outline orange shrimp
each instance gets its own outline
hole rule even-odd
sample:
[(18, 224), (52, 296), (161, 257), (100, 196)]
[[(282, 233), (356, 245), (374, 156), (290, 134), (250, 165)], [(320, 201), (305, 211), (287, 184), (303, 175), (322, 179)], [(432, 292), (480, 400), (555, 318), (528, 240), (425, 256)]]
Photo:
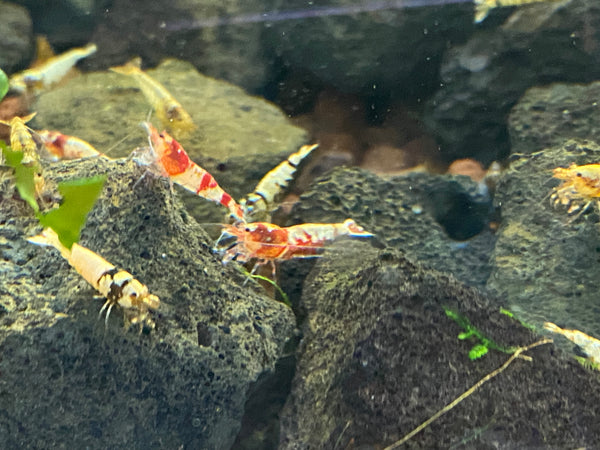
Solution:
[(271, 264), (273, 275), (275, 279), (275, 261), (288, 260), (294, 258), (304, 258), (318, 256), (321, 249), (324, 245), (340, 236), (361, 237), (373, 237), (372, 233), (367, 232), (352, 219), (347, 219), (342, 223), (309, 223), (296, 225), (288, 227), (281, 227), (267, 222), (241, 223), (224, 226), (223, 232), (215, 245), (215, 249), (219, 251), (220, 242), (231, 237), (235, 237), (236, 241), (224, 251), (224, 263), (235, 259), (243, 263), (253, 259), (258, 259), (253, 272), (260, 266), (266, 264)]
[(552, 202), (555, 206), (562, 205), (568, 207), (567, 214), (577, 213), (571, 220), (575, 219), (592, 206), (595, 201), (600, 207), (600, 164), (577, 165), (572, 164), (567, 168), (558, 167), (553, 170), (553, 177), (563, 180), (562, 184), (554, 188), (551, 193), (550, 198)]
[(150, 147), (150, 155), (144, 155), (138, 162), (156, 167), (162, 176), (168, 177), (171, 181), (194, 193), (199, 196), (220, 204), (228, 208), (233, 218), (237, 221), (243, 221), (243, 211), (240, 205), (226, 192), (221, 188), (211, 174), (191, 160), (181, 145), (164, 130), (161, 134), (149, 122), (143, 122), (143, 126), (149, 135)]
[(69, 249), (61, 244), (55, 232), (47, 227), (40, 235), (27, 239), (32, 243), (56, 248), (69, 263), (82, 277), (105, 297), (106, 301), (100, 311), (100, 315), (106, 311), (105, 324), (107, 324), (111, 310), (117, 304), (125, 311), (130, 323), (144, 325), (154, 329), (154, 323), (149, 316), (149, 309), (156, 310), (160, 305), (160, 301), (157, 296), (149, 293), (148, 288), (137, 280), (128, 272), (118, 269), (96, 253), (76, 243)]

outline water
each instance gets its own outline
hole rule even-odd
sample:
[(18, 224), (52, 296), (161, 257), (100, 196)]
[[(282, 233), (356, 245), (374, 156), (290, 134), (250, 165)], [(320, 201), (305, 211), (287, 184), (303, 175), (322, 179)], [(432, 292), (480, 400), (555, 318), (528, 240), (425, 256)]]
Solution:
[[(86, 2), (0, 4), (0, 66), (12, 80), (11, 90), (0, 105), (0, 120), (37, 113), (18, 136), (2, 125), (0, 137), (38, 162), (0, 167), (0, 434), (4, 448), (191, 448), (195, 449), (388, 448), (440, 411), (444, 414), (409, 439), (414, 448), (597, 448), (600, 444), (597, 424), (600, 384), (589, 359), (583, 368), (573, 357), (583, 353), (561, 335), (545, 343), (544, 321), (600, 338), (596, 172), (599, 160), (600, 16), (593, 0), (542, 1), (531, 5), (493, 8), (480, 24), (474, 23), (474, 4), (463, 0), (336, 2), (139, 2), (98, 0)], [(84, 222), (78, 247), (36, 246), (27, 240), (41, 232), (44, 214), (59, 217), (56, 233), (73, 232), (79, 216)], [(82, 214), (84, 193), (66, 195), (61, 181), (105, 175), (107, 180), (90, 213)], [(82, 57), (60, 82), (47, 81), (61, 71), (43, 63), (49, 56), (41, 40), (35, 65), (33, 33), (43, 34), (53, 51)], [(83, 139), (105, 156), (60, 160), (56, 148), (42, 150), (41, 130), (57, 130), (55, 146), (76, 154)], [(237, 209), (253, 192), (261, 223)], [(286, 158), (313, 142), (319, 146), (304, 158)], [(559, 180), (554, 169), (574, 165), (572, 176)], [(149, 139), (141, 121), (165, 131)], [(80, 56), (88, 42), (97, 45), (96, 53)]]

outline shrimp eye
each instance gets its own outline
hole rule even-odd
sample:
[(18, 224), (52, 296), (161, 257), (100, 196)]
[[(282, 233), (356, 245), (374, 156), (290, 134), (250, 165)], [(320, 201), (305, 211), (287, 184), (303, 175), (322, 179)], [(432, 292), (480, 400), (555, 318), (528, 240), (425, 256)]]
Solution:
[(578, 177), (582, 177), (582, 174), (581, 173), (577, 173), (576, 176)]
[(246, 227), (245, 230), (246, 232), (250, 232), (252, 230), (248, 227)]
[(165, 134), (161, 133), (160, 132), (159, 137), (164, 139), (164, 135)]
[(130, 297), (133, 299), (137, 298), (138, 294), (135, 292), (134, 292), (130, 294)]

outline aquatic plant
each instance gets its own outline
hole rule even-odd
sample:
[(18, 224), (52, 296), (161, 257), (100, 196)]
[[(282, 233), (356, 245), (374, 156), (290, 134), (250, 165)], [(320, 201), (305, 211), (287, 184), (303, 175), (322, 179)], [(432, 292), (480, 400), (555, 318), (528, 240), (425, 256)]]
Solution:
[(291, 301), (290, 303), (289, 298), (287, 295), (275, 281), (267, 277), (261, 275), (248, 272), (243, 266), (239, 265), (238, 268), (244, 275), (248, 277), (266, 282), (274, 287), (280, 295), (283, 303), (287, 306), (291, 308), (292, 306)]
[(479, 330), (471, 324), (467, 318), (455, 311), (444, 307), (447, 316), (451, 318), (466, 331), (459, 333), (458, 339), (465, 340), (474, 337), (478, 339), (479, 343), (472, 347), (468, 354), (469, 358), (473, 360), (477, 359), (487, 354), (490, 348), (504, 353), (511, 354), (515, 352), (516, 348), (512, 347), (505, 347), (501, 346), (486, 336)]
[(1, 101), (8, 91), (9, 87), (9, 83), (8, 78), (4, 72), (0, 68), (0, 99)]
[(517, 322), (524, 327), (532, 331), (537, 331), (537, 328), (533, 325), (526, 322), (514, 315), (514, 313), (507, 309), (501, 307), (499, 311), (500, 313), (509, 317)]
[(71, 248), (73, 244), (79, 241), (81, 229), (85, 223), (87, 215), (92, 208), (103, 187), (106, 180), (106, 176), (101, 175), (92, 177), (70, 180), (59, 183), (58, 188), (63, 200), (60, 206), (44, 214), (36, 214), (41, 225), (52, 228), (57, 234), (61, 243), (67, 248)]
[(106, 179), (105, 175), (65, 181), (58, 184), (58, 189), (63, 199), (60, 206), (45, 213), (40, 212), (36, 199), (35, 174), (35, 167), (22, 164), (23, 152), (14, 151), (0, 140), (0, 148), (5, 156), (7, 165), (13, 168), (15, 176), (15, 184), (21, 198), (29, 204), (35, 212), (36, 217), (42, 226), (52, 228), (58, 236), (61, 243), (66, 247), (70, 249), (74, 243), (78, 241), (87, 216), (101, 191)]
[(15, 177), (15, 182), (18, 192), (22, 199), (28, 203), (37, 214), (39, 211), (39, 207), (36, 200), (36, 193), (34, 177), (35, 177), (35, 168), (32, 166), (28, 166), (21, 163), (25, 153), (18, 151), (14, 151), (2, 141), (0, 141), (0, 149), (5, 158), (6, 164), (13, 169)]

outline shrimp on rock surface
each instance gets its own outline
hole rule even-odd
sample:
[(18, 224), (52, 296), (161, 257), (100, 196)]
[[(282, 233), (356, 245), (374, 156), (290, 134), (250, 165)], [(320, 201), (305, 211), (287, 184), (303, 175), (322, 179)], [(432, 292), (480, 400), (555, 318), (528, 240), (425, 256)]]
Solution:
[(80, 159), (80, 158), (105, 156), (97, 150), (90, 144), (82, 139), (72, 136), (63, 134), (57, 131), (42, 130), (36, 132), (48, 153), (47, 159), (54, 161)]
[(124, 65), (110, 68), (113, 72), (133, 77), (142, 92), (156, 113), (163, 126), (166, 127), (180, 138), (194, 130), (196, 126), (188, 113), (183, 107), (170, 93), (164, 86), (146, 73), (141, 68), (141, 60), (138, 56)]
[(171, 182), (177, 184), (201, 197), (220, 204), (228, 208), (232, 217), (237, 221), (243, 221), (243, 212), (241, 206), (226, 192), (221, 188), (211, 174), (191, 160), (181, 145), (165, 131), (159, 133), (155, 127), (147, 121), (143, 125), (148, 134), (150, 143), (149, 151), (141, 155), (141, 158), (137, 158), (138, 163), (150, 165), (161, 175), (169, 178)]
[(318, 147), (318, 144), (304, 145), (296, 152), (292, 154), (284, 161), (266, 174), (257, 185), (254, 191), (239, 202), (244, 212), (244, 217), (247, 222), (262, 220), (270, 220), (270, 214), (274, 208), (275, 201), (288, 186), (294, 175), (299, 165), (314, 149)]
[(251, 273), (254, 273), (260, 265), (271, 264), (273, 280), (276, 272), (275, 262), (297, 258), (305, 258), (318, 256), (323, 247), (328, 243), (341, 236), (358, 237), (372, 237), (373, 234), (363, 229), (353, 219), (347, 219), (342, 223), (309, 223), (296, 225), (288, 227), (280, 227), (274, 224), (264, 222), (240, 223), (225, 226), (221, 236), (215, 244), (215, 250), (220, 251), (221, 242), (227, 242), (231, 237), (236, 238), (234, 242), (224, 250), (224, 262), (235, 260), (244, 263), (257, 258), (257, 262)]
[(580, 165), (572, 164), (567, 168), (558, 167), (553, 170), (553, 177), (564, 181), (563, 183), (552, 190), (550, 197), (551, 202), (556, 206), (560, 205), (568, 207), (567, 214), (578, 213), (570, 220), (574, 220), (582, 214), (592, 206), (594, 202), (600, 207), (600, 164), (596, 164)]
[(32, 243), (45, 246), (51, 246), (57, 249), (68, 262), (82, 277), (105, 297), (106, 301), (100, 311), (100, 315), (106, 311), (105, 324), (107, 324), (112, 309), (116, 304), (123, 309), (130, 324), (139, 324), (141, 328), (145, 325), (154, 329), (154, 323), (149, 316), (149, 310), (157, 310), (161, 304), (159, 298), (149, 292), (147, 286), (138, 281), (127, 271), (119, 269), (91, 250), (76, 243), (69, 249), (60, 242), (56, 233), (51, 228), (46, 228), (41, 234), (28, 239)]

